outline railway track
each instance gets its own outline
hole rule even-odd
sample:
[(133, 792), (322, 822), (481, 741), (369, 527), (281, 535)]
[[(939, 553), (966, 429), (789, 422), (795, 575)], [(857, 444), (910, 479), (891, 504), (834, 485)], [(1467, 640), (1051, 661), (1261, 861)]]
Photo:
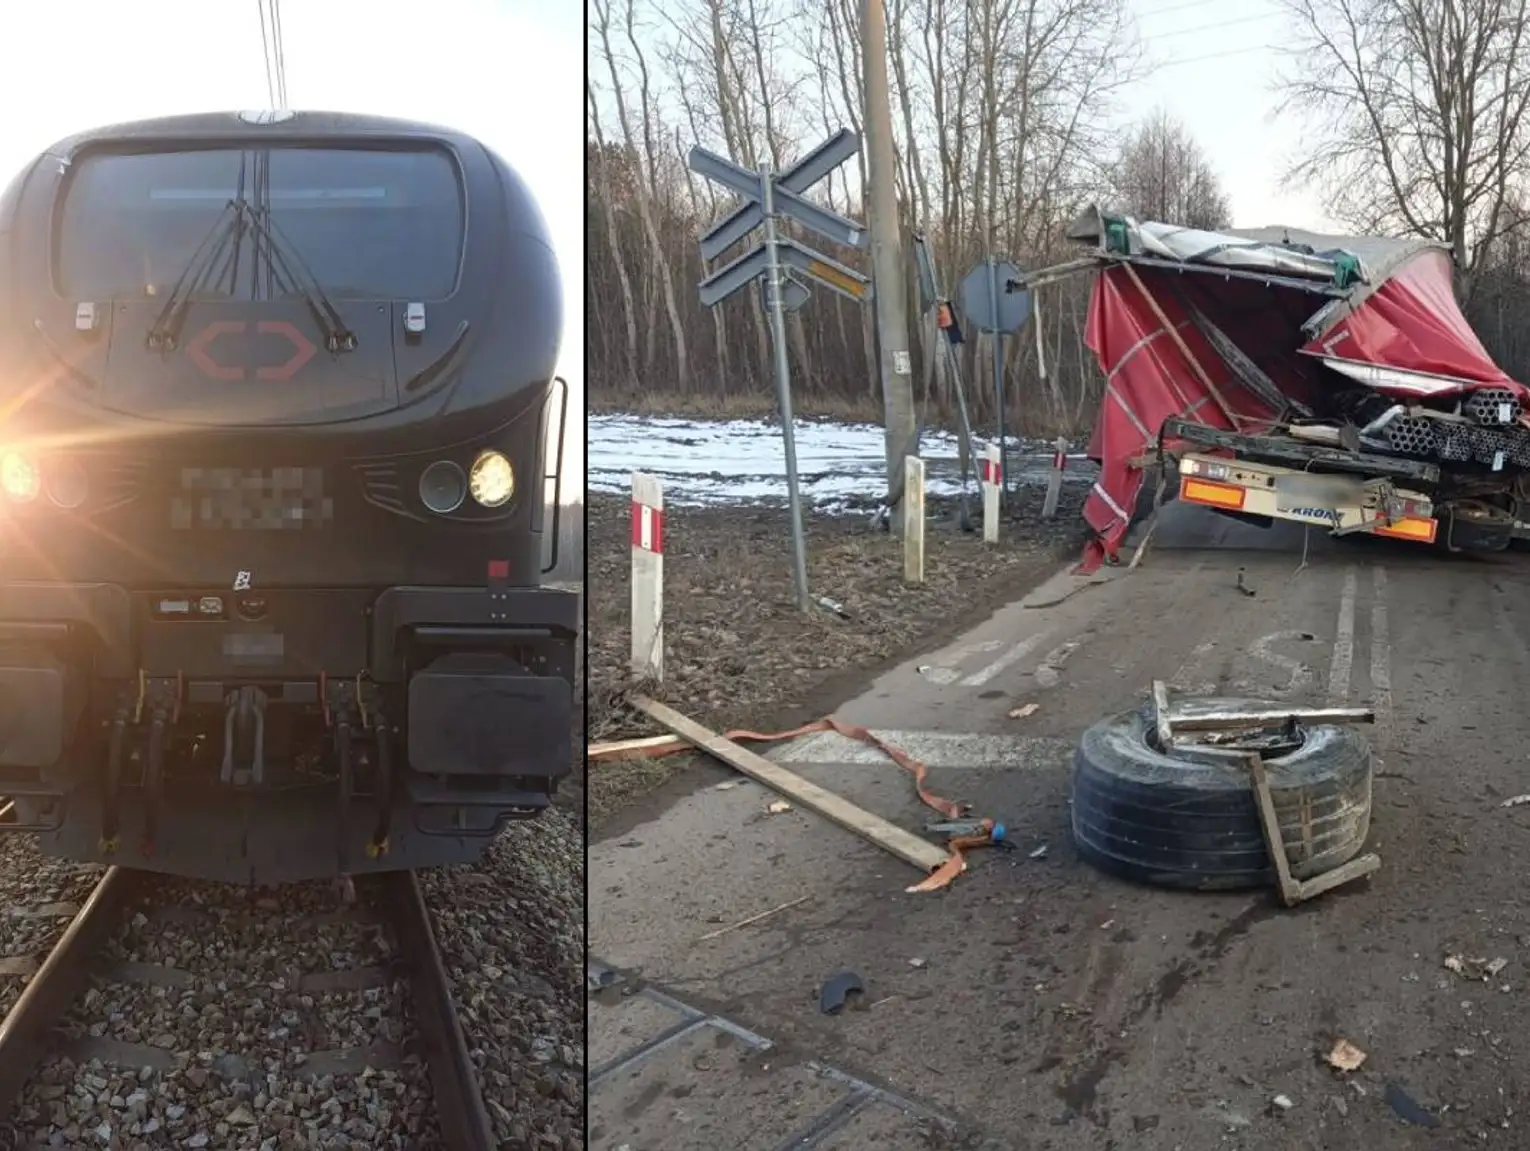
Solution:
[[(411, 1146), (458, 1151), (492, 1151), (496, 1144), (418, 880), (411, 871), (358, 880), (355, 905), (284, 909), (280, 900), (248, 894), (205, 896), (208, 886), (116, 867), (107, 869), (79, 906), (52, 904), (34, 911), (39, 915), (75, 910), (67, 926), (0, 1023), (0, 1132), (25, 1133), (74, 1124), (82, 1139), (107, 1144), (220, 1148), (307, 1145), (342, 1135), (341, 1146), (396, 1146), (400, 1127)], [(209, 1115), (176, 1103), (150, 1111), (150, 1100), (184, 1098), (187, 1081), (199, 1085), (214, 1076), (225, 1097)], [(78, 1099), (110, 1105), (82, 1120)], [(311, 1093), (302, 1083), (339, 1084), (342, 1090)], [(326, 1009), (337, 1000), (350, 1004), (342, 1012)]]

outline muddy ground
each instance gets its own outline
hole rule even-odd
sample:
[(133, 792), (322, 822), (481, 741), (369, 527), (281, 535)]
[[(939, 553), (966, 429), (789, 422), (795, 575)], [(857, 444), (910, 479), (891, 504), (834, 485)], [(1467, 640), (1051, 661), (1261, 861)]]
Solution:
[[(1056, 519), (1040, 519), (1041, 491), (1027, 489), (1012, 496), (999, 546), (984, 546), (979, 535), (960, 532), (954, 503), (930, 501), (925, 585), (910, 588), (902, 579), (902, 546), (866, 516), (811, 516), (807, 523), (809, 585), (813, 594), (838, 601), (848, 619), (820, 611), (804, 617), (793, 604), (789, 521), (783, 508), (668, 508), (665, 523), (666, 676), (652, 694), (716, 731), (740, 726), (758, 731), (782, 730), (821, 717), (901, 658), (946, 640), (1011, 600), (1077, 553), (1083, 536), (1078, 512), (1083, 492), (1066, 490)], [(594, 741), (657, 734), (659, 729), (623, 703), (630, 689), (630, 502), (622, 498), (591, 495), (587, 507), (589, 678), (588, 738)], [(616, 813), (651, 795), (650, 809), (683, 792), (691, 756), (604, 762), (591, 766), (587, 801), (592, 830), (597, 835)]]

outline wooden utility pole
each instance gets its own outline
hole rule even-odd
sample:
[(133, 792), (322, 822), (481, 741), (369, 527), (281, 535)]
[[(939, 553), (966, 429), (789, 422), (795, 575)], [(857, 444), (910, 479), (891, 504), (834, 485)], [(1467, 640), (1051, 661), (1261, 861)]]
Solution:
[(863, 114), (867, 154), (869, 228), (880, 375), (884, 402), (884, 428), (891, 531), (901, 532), (905, 458), (918, 452), (917, 431), (913, 396), (907, 300), (896, 197), (895, 158), (888, 76), (886, 21), (883, 0), (863, 0), (861, 29), (865, 100)]

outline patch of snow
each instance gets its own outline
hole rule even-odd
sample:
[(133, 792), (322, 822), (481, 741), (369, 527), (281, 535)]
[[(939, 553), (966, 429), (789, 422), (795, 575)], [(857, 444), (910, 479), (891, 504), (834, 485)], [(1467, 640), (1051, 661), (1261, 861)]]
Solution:
[[(787, 495), (783, 446), (778, 424), (763, 421), (678, 419), (621, 415), (590, 415), (587, 421), (587, 481), (590, 491), (619, 494), (629, 492), (632, 471), (648, 472), (663, 482), (666, 502), (684, 506), (783, 502)], [(886, 491), (883, 432), (879, 425), (794, 421), (800, 485), (805, 502), (824, 511), (838, 511), (853, 503), (874, 504)], [(926, 431), (919, 437), (930, 496), (958, 496), (962, 487), (956, 436), (942, 431)], [(1011, 485), (1044, 486), (1053, 455), (1048, 444), (1010, 438), (1009, 470)], [(1069, 453), (1065, 483), (1092, 483), (1097, 469), (1079, 453)], [(975, 501), (979, 496), (975, 475), (969, 488)]]

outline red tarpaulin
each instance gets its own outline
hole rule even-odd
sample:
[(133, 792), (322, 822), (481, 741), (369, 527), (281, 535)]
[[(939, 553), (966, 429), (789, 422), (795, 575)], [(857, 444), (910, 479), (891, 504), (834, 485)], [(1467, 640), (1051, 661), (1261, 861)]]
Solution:
[[(1458, 308), (1451, 289), (1451, 266), (1447, 253), (1426, 248), (1402, 263), (1350, 313), (1303, 347), (1302, 323), (1320, 308), (1322, 298), (1301, 290), (1147, 267), (1110, 267), (1098, 275), (1092, 295), (1085, 336), (1106, 377), (1106, 389), (1088, 453), (1100, 463), (1100, 475), (1084, 505), (1084, 518), (1099, 537), (1086, 551), (1082, 571), (1091, 571), (1117, 552), (1126, 535), (1144, 476), (1130, 461), (1156, 451), (1158, 432), (1166, 418), (1177, 417), (1221, 429), (1256, 434), (1267, 430), (1277, 413), (1242, 384), (1191, 318), (1191, 301), (1270, 377), (1283, 393), (1307, 403), (1336, 379), (1313, 356), (1425, 375), (1365, 379), (1380, 392), (1415, 398), (1420, 394), (1498, 385), (1529, 395), (1493, 362)], [(1201, 369), (1196, 369), (1156, 313), (1168, 319)], [(1133, 272), (1153, 301), (1133, 282)]]
[(1304, 353), (1449, 378), (1445, 380), (1410, 385), (1392, 380), (1391, 389), (1426, 394), (1446, 393), (1473, 384), (1520, 388), (1495, 364), (1459, 309), (1453, 294), (1451, 261), (1446, 253), (1434, 250), (1419, 253), (1402, 265), (1350, 315), (1301, 349)]

